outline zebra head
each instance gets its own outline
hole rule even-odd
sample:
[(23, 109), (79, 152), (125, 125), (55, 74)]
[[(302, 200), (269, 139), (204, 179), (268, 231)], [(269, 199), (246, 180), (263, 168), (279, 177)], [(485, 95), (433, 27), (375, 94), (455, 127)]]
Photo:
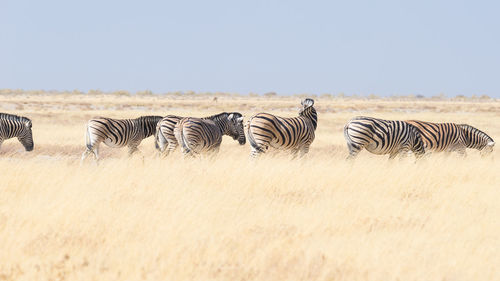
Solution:
[(246, 142), (244, 131), (243, 118), (241, 114), (237, 112), (233, 112), (228, 115), (228, 129), (229, 134), (234, 140), (238, 140), (238, 141), (240, 145), (244, 145)]
[(27, 118), (23, 118), (22, 121), (22, 128), (19, 132), (18, 136), (17, 137), (18, 139), (24, 147), (26, 151), (32, 151), (34, 147), (34, 144), (32, 134), (32, 124), (31, 120)]
[(460, 124), (459, 126), (461, 127), (464, 133), (465, 139), (465, 144), (467, 148), (474, 148), (480, 150), (480, 155), (484, 156), (491, 153), (495, 144), (494, 140), (489, 136), (485, 133), (474, 127), (466, 124)]
[(311, 119), (312, 122), (315, 130), (317, 127), (317, 113), (314, 107), (313, 108), (314, 103), (314, 99), (307, 98), (302, 101), (301, 102), (302, 107), (299, 112), (299, 116), (302, 116)]
[(487, 143), (485, 147), (480, 151), (481, 156), (485, 156), (492, 153), (493, 152), (493, 148), (495, 144), (495, 143), (492, 139), (491, 141)]
[(421, 135), (418, 129), (412, 125), (408, 124), (410, 128), (409, 127), (410, 132), (410, 136), (409, 140), (410, 144), (410, 150), (414, 153), (416, 158), (418, 158), (422, 157), (425, 153), (424, 143)]

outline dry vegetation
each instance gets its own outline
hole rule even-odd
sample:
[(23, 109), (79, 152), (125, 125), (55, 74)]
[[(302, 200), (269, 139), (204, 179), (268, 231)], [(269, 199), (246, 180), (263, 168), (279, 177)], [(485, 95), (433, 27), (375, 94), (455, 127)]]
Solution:
[(102, 147), (101, 154), (104, 159), (98, 166), (90, 162), (80, 166), (79, 158), (84, 149), (84, 128), (87, 119), (97, 115), (124, 118), (148, 114), (161, 115), (172, 114), (202, 116), (223, 111), (240, 111), (247, 117), (262, 110), (285, 116), (295, 116), (300, 102), (298, 97), (259, 97), (220, 95), (216, 103), (211, 95), (185, 95), (117, 94), (113, 95), (72, 93), (57, 94), (21, 93), (12, 94), (0, 92), (0, 111), (25, 115), (33, 120), (35, 151), (27, 154), (15, 139), (4, 142), (0, 150), (0, 280), (500, 280), (500, 167), (498, 146), (491, 157), (483, 159), (473, 150), (466, 159), (436, 155), (415, 164), (412, 158), (393, 161), (363, 152), (354, 163), (344, 162), (347, 152), (342, 133), (343, 124), (354, 115), (367, 115), (390, 119), (415, 119), (468, 123), (485, 131), (496, 140), (500, 139), (500, 102), (492, 99), (367, 99), (321, 96), (315, 100), (320, 120), (316, 138), (306, 159), (294, 161), (282, 154), (252, 162), (248, 160), (249, 146), (240, 147), (230, 138), (224, 138), (220, 154), (215, 160), (201, 159), (183, 161), (179, 152), (167, 159), (157, 159), (151, 137), (140, 146), (142, 154), (127, 159), (126, 151)]

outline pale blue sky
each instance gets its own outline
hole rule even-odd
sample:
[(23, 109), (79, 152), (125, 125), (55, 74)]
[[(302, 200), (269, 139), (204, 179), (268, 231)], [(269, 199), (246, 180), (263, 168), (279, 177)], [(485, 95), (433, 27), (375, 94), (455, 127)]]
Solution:
[(339, 93), (365, 95), (423, 94), (428, 96), (444, 93), (448, 96), (482, 94), (500, 97), (500, 1), (225, 1), (67, 1), (45, 1), (0, 0), (0, 88), (79, 90), (99, 89), (104, 91), (127, 90), (132, 92), (148, 89), (158, 93), (173, 91), (260, 93), (274, 91), (280, 94), (311, 93)]

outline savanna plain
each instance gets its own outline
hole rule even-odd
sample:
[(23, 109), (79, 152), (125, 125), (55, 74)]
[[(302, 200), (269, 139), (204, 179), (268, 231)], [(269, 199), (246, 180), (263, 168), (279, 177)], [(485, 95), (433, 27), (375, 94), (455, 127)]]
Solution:
[(22, 115), (32, 119), (35, 150), (27, 153), (16, 139), (5, 141), (0, 150), (0, 280), (500, 280), (500, 152), (497, 146), (492, 155), (482, 158), (477, 151), (469, 150), (466, 158), (450, 155), (433, 154), (418, 162), (411, 156), (390, 162), (387, 156), (374, 156), (363, 150), (354, 162), (346, 162), (347, 150), (343, 136), (343, 126), (352, 116), (365, 115), (388, 119), (417, 119), (438, 122), (467, 123), (484, 131), (498, 142), (500, 138), (500, 101), (493, 99), (418, 99), (414, 98), (370, 99), (321, 96), (315, 98), (319, 121), (316, 138), (307, 157), (294, 160), (285, 153), (272, 153), (256, 161), (249, 160), (250, 144), (240, 146), (229, 137), (225, 137), (219, 154), (216, 158), (183, 159), (179, 151), (162, 160), (156, 155), (153, 138), (143, 141), (138, 154), (128, 158), (126, 149), (113, 149), (101, 145), (102, 160), (97, 164), (90, 160), (80, 164), (80, 157), (85, 148), (84, 134), (87, 120), (95, 116), (133, 118), (143, 115), (161, 115), (204, 116), (226, 111), (240, 111), (247, 118), (258, 112), (268, 112), (287, 117), (296, 116), (300, 105), (300, 97), (230, 96), (174, 95), (38, 94), (0, 94), (0, 111)]

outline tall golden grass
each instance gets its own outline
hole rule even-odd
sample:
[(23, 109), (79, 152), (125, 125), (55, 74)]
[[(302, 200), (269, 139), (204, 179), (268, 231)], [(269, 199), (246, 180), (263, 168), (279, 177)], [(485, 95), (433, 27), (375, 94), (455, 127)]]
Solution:
[(141, 144), (141, 153), (128, 159), (126, 151), (102, 146), (102, 161), (97, 165), (90, 161), (80, 165), (79, 159), (84, 149), (85, 120), (98, 115), (125, 118), (148, 114), (204, 116), (222, 111), (240, 111), (247, 117), (262, 110), (285, 116), (296, 116), (300, 98), (220, 97), (216, 103), (209, 97), (189, 99), (142, 96), (35, 96), (0, 96), (0, 111), (20, 114), (32, 118), (36, 151), (27, 154), (16, 140), (6, 141), (0, 149), (0, 280), (500, 280), (500, 174), (498, 149), (489, 157), (482, 159), (476, 151), (469, 151), (466, 159), (454, 156), (434, 155), (416, 163), (412, 157), (393, 161), (363, 151), (355, 162), (344, 162), (347, 152), (342, 133), (343, 124), (354, 115), (366, 115), (390, 119), (415, 119), (468, 123), (486, 132), (496, 140), (500, 134), (500, 105), (498, 101), (480, 102), (433, 101), (397, 101), (350, 99), (316, 99), (320, 125), (310, 152), (304, 159), (293, 160), (285, 153), (267, 156), (257, 161), (249, 161), (249, 145), (241, 146), (226, 136), (216, 159), (183, 159), (179, 151), (165, 159), (156, 158), (152, 137)]

